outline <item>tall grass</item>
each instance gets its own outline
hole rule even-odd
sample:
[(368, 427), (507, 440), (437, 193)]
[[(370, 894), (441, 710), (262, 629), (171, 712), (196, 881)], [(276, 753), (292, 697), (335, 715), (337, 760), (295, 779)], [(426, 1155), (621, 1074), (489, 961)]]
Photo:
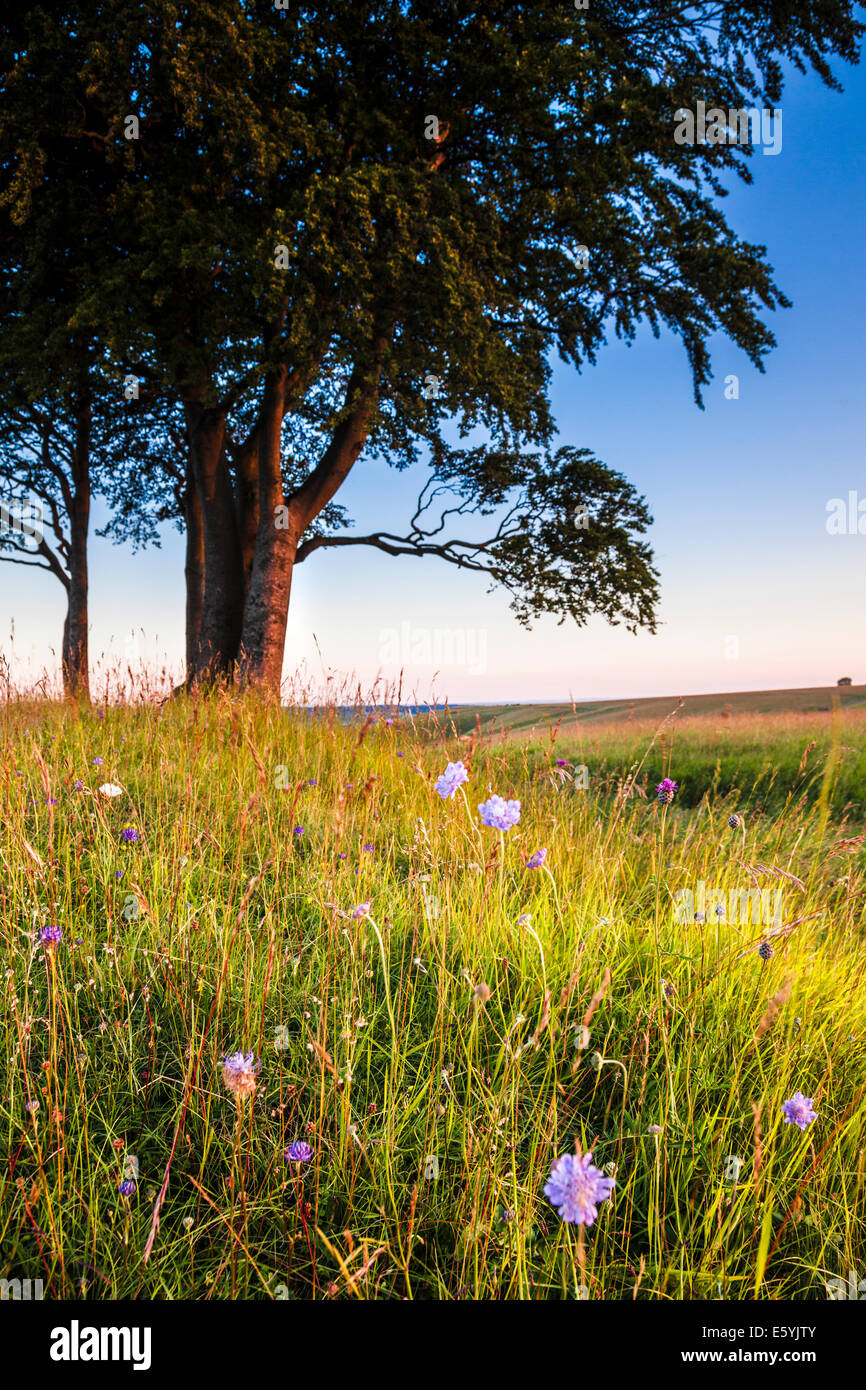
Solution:
[[(10, 699), (2, 709), (2, 942), (5, 960), (0, 1225), (3, 1276), (44, 1278), (47, 1296), (186, 1298), (825, 1299), (828, 1278), (866, 1269), (863, 1180), (866, 1071), (864, 960), (865, 827), (836, 795), (849, 744), (860, 751), (846, 799), (863, 806), (863, 723), (837, 729), (834, 754), (806, 748), (803, 730), (772, 721), (728, 738), (722, 757), (709, 729), (630, 729), (605, 744), (458, 740), (444, 719), (280, 709), (223, 695), (101, 711)], [(579, 1144), (617, 1183), (591, 1229), (564, 1225), (542, 1192), (552, 1160)], [(782, 925), (675, 920), (673, 894), (702, 880), (727, 889), (783, 888)], [(260, 1060), (255, 1097), (236, 1102), (222, 1081), (222, 1055), (242, 1050)], [(476, 807), (492, 791), (522, 800), (521, 823), (504, 836), (481, 826)], [(443, 802), (432, 786), (447, 759), (461, 756), (471, 771), (465, 790)], [(780, 1105), (797, 1090), (813, 1098), (818, 1118), (805, 1132), (784, 1123)], [(663, 811), (652, 787), (666, 773), (685, 784), (686, 794)], [(311, 1144), (311, 1161), (288, 1164), (283, 1151), (297, 1139)], [(41, 946), (37, 933), (50, 922), (63, 928), (59, 946)], [(129, 1198), (117, 1188), (134, 1157), (139, 1179)], [(540, 846), (549, 849), (544, 868), (530, 871), (524, 863)], [(804, 778), (821, 757), (815, 795), (804, 795)], [(589, 789), (579, 789), (574, 763), (588, 766)], [(765, 962), (755, 948), (768, 938), (775, 953)]]

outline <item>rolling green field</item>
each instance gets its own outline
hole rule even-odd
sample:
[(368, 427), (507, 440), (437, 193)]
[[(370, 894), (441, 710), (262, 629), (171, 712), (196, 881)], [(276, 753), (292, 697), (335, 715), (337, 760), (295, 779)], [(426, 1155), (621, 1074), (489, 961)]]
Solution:
[[(0, 1276), (44, 1280), (47, 1298), (826, 1300), (830, 1281), (866, 1269), (864, 1222), (866, 794), (866, 714), (862, 707), (646, 718), (637, 701), (633, 720), (550, 720), (519, 731), (462, 723), (462, 711), (427, 718), (292, 711), (221, 694), (128, 709), (7, 701), (2, 707), (0, 938), (5, 959), (0, 1159)], [(563, 1221), (544, 1193), (552, 1161), (578, 1147), (616, 1184), (591, 1226)], [(521, 801), (519, 822), (505, 832), (483, 826), (477, 807), (493, 793)], [(785, 1122), (781, 1105), (802, 1091), (818, 1116), (803, 1129)], [(469, 779), (446, 799), (433, 786), (447, 762), (462, 759)], [(702, 884), (724, 891), (733, 912), (700, 911)], [(654, 787), (666, 775), (680, 785), (670, 806), (659, 804)], [(241, 1052), (249, 1062), (226, 1072), (225, 1059)], [(675, 908), (692, 892), (698, 917)]]

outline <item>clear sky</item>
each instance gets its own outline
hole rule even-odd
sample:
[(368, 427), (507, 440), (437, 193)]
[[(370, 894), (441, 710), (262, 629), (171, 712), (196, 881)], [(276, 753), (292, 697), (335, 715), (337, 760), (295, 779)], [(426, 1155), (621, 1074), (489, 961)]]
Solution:
[[(864, 427), (864, 225), (866, 174), (862, 140), (866, 69), (839, 69), (845, 91), (829, 92), (815, 77), (790, 76), (783, 100), (783, 147), (777, 156), (753, 155), (754, 185), (732, 181), (726, 219), (743, 239), (766, 245), (777, 282), (794, 305), (769, 317), (778, 342), (762, 377), (722, 336), (711, 342), (715, 375), (702, 413), (693, 403), (687, 361), (678, 340), (644, 332), (630, 349), (613, 341), (584, 374), (555, 365), (553, 404), (562, 442), (585, 447), (629, 478), (646, 497), (655, 520), (650, 537), (661, 574), (661, 625), (657, 635), (632, 636), (599, 620), (582, 629), (548, 620), (528, 632), (516, 624), (504, 593), (488, 593), (484, 576), (464, 574), (434, 559), (394, 558), (360, 548), (316, 554), (296, 570), (286, 654), (286, 675), (303, 663), (314, 676), (325, 667), (356, 676), (365, 687), (404, 668), (404, 690), (466, 702), (556, 700), (832, 685), (843, 674), (866, 683), (866, 535), (829, 535), (827, 503), (855, 491), (865, 504)], [(165, 528), (163, 549), (134, 554), (93, 538), (91, 556), (91, 660), (132, 656), (181, 669), (184, 619), (183, 540), (173, 528)], [(52, 576), (0, 563), (0, 648), (8, 655), (11, 623), (18, 668), (55, 667), (64, 610), (62, 591)], [(362, 459), (339, 497), (361, 529), (404, 530), (420, 479)], [(739, 400), (724, 399), (724, 379), (733, 372), (739, 376)]]

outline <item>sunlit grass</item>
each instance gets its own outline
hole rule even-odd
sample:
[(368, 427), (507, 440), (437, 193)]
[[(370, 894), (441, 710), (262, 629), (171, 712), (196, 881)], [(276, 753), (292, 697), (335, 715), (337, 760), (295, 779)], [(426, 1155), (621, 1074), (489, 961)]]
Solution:
[[(225, 696), (100, 712), (11, 700), (2, 710), (2, 940), (6, 958), (0, 1231), (4, 1277), (43, 1278), (47, 1295), (170, 1298), (825, 1298), (828, 1277), (866, 1270), (863, 1193), (866, 1068), (864, 966), (864, 724), (852, 714), (805, 757), (806, 731), (770, 720), (740, 737), (733, 727), (718, 758), (709, 725), (631, 729), (608, 740), (467, 743), (434, 721), (279, 710)], [(615, 1193), (583, 1236), (561, 1221), (542, 1193), (551, 1161), (578, 1144), (616, 1172)], [(727, 889), (783, 888), (782, 925), (675, 922), (672, 895), (701, 881)], [(255, 1099), (237, 1103), (221, 1081), (220, 1057), (242, 1049), (261, 1060)], [(480, 825), (476, 807), (492, 791), (522, 800), (521, 824), (504, 836)], [(814, 1098), (819, 1118), (805, 1133), (783, 1122), (780, 1104), (798, 1090)], [(466, 787), (444, 802), (432, 788), (447, 759), (463, 758), (471, 772)], [(686, 792), (664, 811), (653, 796), (663, 774), (680, 781)], [(287, 1165), (283, 1150), (296, 1139), (311, 1144), (311, 1162)], [(62, 926), (62, 944), (44, 949), (33, 937), (48, 922)], [(130, 1199), (117, 1190), (132, 1155), (140, 1174)], [(523, 867), (540, 846), (549, 850), (543, 870)], [(737, 1182), (724, 1178), (729, 1156), (742, 1160)], [(858, 769), (841, 803), (838, 788), (845, 769)], [(755, 949), (768, 936), (775, 954), (764, 962)], [(106, 781), (124, 787), (116, 799), (98, 793)]]

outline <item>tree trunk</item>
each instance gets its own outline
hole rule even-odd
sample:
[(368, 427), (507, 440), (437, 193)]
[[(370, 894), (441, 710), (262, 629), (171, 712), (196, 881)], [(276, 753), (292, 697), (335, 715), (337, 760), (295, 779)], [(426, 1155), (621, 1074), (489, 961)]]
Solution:
[(241, 447), (237, 455), (235, 471), (239, 537), (243, 572), (243, 601), (245, 605), (251, 579), (260, 514), (258, 490), (258, 451), (254, 444)]
[(224, 445), (225, 415), (188, 400), (185, 407), (191, 466), (201, 513), (204, 584), (200, 618), (188, 679), (189, 683), (231, 674), (237, 659), (242, 622), (243, 573), (230, 475)]
[(89, 702), (88, 602), (88, 539), (91, 498), (90, 477), (90, 449), (91, 409), (89, 395), (85, 395), (77, 406), (76, 439), (71, 462), (71, 476), (72, 486), (69, 507), (68, 607), (63, 629), (62, 662), (64, 693), (69, 698)]
[(281, 680), (293, 563), (302, 528), (300, 510), (289, 507), (284, 514), (277, 510), (286, 506), (282, 488), (280, 443), (284, 406), (285, 367), (267, 376), (260, 415), (258, 466), (258, 523), (240, 647), (240, 672), (243, 680), (278, 693)]
[(186, 534), (185, 576), (186, 582), (186, 663), (187, 681), (191, 680), (196, 664), (204, 594), (204, 536), (202, 512), (189, 457), (187, 463), (187, 479), (184, 503)]

